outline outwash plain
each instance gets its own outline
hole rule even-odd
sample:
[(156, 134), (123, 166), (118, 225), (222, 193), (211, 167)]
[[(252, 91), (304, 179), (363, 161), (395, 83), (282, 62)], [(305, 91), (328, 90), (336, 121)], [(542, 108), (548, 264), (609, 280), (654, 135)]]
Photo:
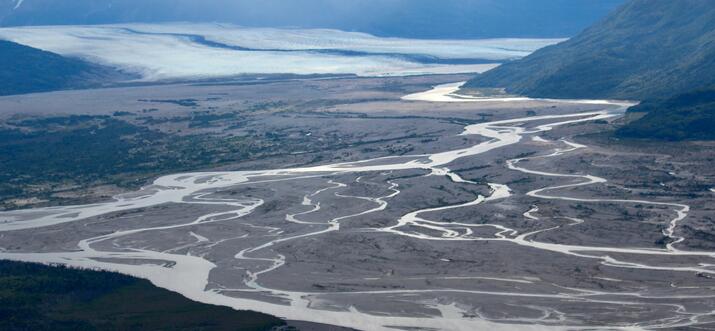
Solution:
[[(280, 317), (365, 330), (705, 330), (715, 328), (715, 203), (714, 145), (706, 142), (652, 143), (612, 139), (611, 132), (629, 118), (624, 112), (631, 103), (620, 101), (481, 99), (455, 94), (459, 84), (470, 76), (445, 75), (395, 78), (322, 77), (311, 79), (264, 79), (58, 92), (0, 98), (0, 119), (3, 135), (23, 138), (21, 146), (2, 146), (18, 153), (54, 143), (32, 134), (50, 127), (72, 144), (73, 134), (102, 135), (98, 145), (75, 147), (76, 154), (63, 156), (80, 160), (89, 169), (48, 168), (40, 173), (29, 164), (6, 176), (0, 218), (0, 258), (116, 271), (144, 278), (196, 301), (267, 313)], [(109, 154), (92, 154), (109, 143), (135, 157), (130, 164), (114, 163)], [(185, 140), (200, 148), (186, 149), (165, 142)], [(95, 175), (76, 179), (72, 171)]]

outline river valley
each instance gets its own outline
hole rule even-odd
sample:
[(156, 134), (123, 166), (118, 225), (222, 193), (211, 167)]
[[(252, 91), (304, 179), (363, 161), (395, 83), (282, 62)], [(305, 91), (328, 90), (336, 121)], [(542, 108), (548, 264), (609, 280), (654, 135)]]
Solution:
[[(50, 206), (0, 212), (0, 258), (116, 271), (136, 276), (200, 302), (262, 312), (285, 318), (370, 330), (590, 330), (707, 329), (715, 326), (715, 245), (707, 240), (715, 217), (711, 173), (692, 174), (706, 163), (662, 162), (666, 156), (643, 149), (639, 155), (610, 147), (597, 135), (622, 119), (631, 102), (596, 100), (545, 100), (521, 98), (477, 98), (457, 94), (459, 76), (430, 78), (327, 80), (275, 83), (297, 100), (308, 99), (302, 93), (335, 92), (343, 101), (313, 105), (319, 116), (285, 121), (302, 128), (301, 138), (320, 136), (326, 131), (354, 130), (366, 138), (415, 131), (390, 141), (399, 154), (353, 146), (337, 161), (303, 162), (289, 153), (239, 167), (164, 175), (136, 191), (117, 194), (111, 201), (68, 206)], [(199, 99), (229, 108), (237, 95), (253, 95), (261, 85), (177, 88), (221, 92), (219, 100)], [(79, 105), (101, 94), (140, 93), (132, 89), (69, 93)], [(32, 110), (33, 104), (19, 96), (0, 99), (0, 107), (17, 104)], [(628, 177), (631, 169), (621, 163), (632, 158), (634, 166), (648, 168), (643, 178)], [(703, 189), (683, 188), (685, 182), (700, 181)], [(383, 83), (396, 87), (388, 92), (376, 92)], [(40, 95), (37, 102), (58, 96), (51, 93)], [(174, 111), (161, 104), (157, 113)]]

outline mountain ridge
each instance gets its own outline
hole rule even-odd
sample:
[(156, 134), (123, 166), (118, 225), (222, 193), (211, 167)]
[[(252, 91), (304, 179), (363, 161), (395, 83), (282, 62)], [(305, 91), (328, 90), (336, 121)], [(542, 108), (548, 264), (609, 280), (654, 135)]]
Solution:
[(69, 89), (103, 86), (112, 82), (128, 78), (129, 76), (110, 68), (77, 59), (65, 57), (49, 52), (4, 40), (0, 40), (0, 95), (11, 95)]
[(0, 26), (49, 25), (76, 25), (142, 22), (149, 23), (185, 21), (190, 22), (213, 22), (232, 23), (250, 27), (277, 27), (330, 28), (348, 31), (358, 31), (385, 37), (397, 37), (435, 39), (445, 38), (474, 39), (502, 37), (570, 37), (604, 15), (625, 0), (445, 0), (438, 2), (430, 0), (364, 0), (352, 2), (341, 0), (304, 0), (296, 1), (274, 0), (253, 1), (247, 0), (65, 0), (25, 0), (14, 10), (17, 4), (16, 0), (0, 0)]
[(508, 92), (536, 97), (571, 98), (649, 99), (684, 93), (706, 86), (715, 84), (715, 7), (710, 0), (631, 0), (607, 17), (574, 38), (554, 46), (544, 48), (521, 60), (506, 64), (477, 77), (466, 84), (464, 88), (499, 87), (506, 88)]
[(607, 99), (645, 100), (639, 105), (632, 108), (628, 112), (647, 114), (614, 132), (616, 137), (627, 138), (665, 140), (715, 140), (712, 128), (715, 124), (715, 55), (715, 6), (712, 0), (631, 0), (604, 19), (568, 41), (541, 49), (522, 59), (505, 64), (476, 77), (463, 86), (465, 90), (483, 88), (504, 88), (507, 93), (546, 98)]

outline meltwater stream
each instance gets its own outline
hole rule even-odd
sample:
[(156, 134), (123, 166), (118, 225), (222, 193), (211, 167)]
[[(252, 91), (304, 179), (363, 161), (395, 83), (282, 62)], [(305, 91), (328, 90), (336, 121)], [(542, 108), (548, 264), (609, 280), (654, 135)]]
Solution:
[[(574, 322), (566, 318), (555, 323), (550, 316), (564, 314), (544, 308), (544, 317), (502, 321), (468, 315), (457, 303), (434, 302), (428, 305), (440, 313), (433, 316), (416, 316), (412, 314), (369, 314), (353, 307), (344, 310), (314, 308), (314, 300), (327, 294), (348, 297), (358, 295), (462, 294), (560, 300), (604, 304), (637, 305), (639, 300), (652, 299), (646, 294), (635, 292), (616, 292), (570, 289), (558, 292), (486, 291), (445, 288), (440, 290), (416, 290), (404, 289), (326, 293), (290, 291), (263, 286), (260, 278), (287, 265), (287, 256), (263, 254), (267, 249), (281, 243), (328, 235), (340, 230), (341, 222), (385, 211), (391, 199), (402, 193), (398, 184), (391, 181), (384, 195), (376, 197), (348, 196), (336, 191), (349, 185), (330, 178), (326, 187), (304, 194), (302, 204), (308, 210), (298, 213), (285, 213), (286, 224), (311, 226), (311, 232), (273, 237), (255, 246), (235, 252), (235, 263), (263, 263), (266, 268), (245, 272), (242, 289), (209, 289), (210, 275), (217, 265), (205, 257), (179, 254), (180, 247), (165, 251), (128, 247), (107, 251), (96, 246), (131, 235), (186, 228), (187, 232), (198, 226), (241, 220), (267, 202), (259, 198), (213, 198), (210, 192), (231, 187), (337, 177), (342, 174), (384, 173), (408, 170), (424, 170), (433, 176), (445, 176), (457, 184), (480, 185), (462, 178), (447, 167), (454, 161), (517, 144), (527, 137), (546, 142), (537, 136), (558, 126), (612, 118), (622, 115), (629, 104), (609, 101), (570, 100), (562, 102), (575, 103), (604, 104), (604, 110), (573, 114), (536, 116), (468, 125), (462, 134), (486, 137), (488, 141), (466, 148), (425, 155), (404, 156), (299, 168), (252, 171), (187, 173), (165, 176), (137, 192), (120, 195), (113, 201), (89, 205), (42, 208), (0, 213), (0, 232), (7, 241), (17, 231), (67, 225), (101, 215), (169, 204), (217, 205), (219, 211), (203, 215), (190, 222), (126, 230), (122, 230), (79, 241), (75, 251), (31, 253), (0, 252), (2, 259), (66, 265), (115, 271), (147, 279), (156, 285), (179, 293), (196, 301), (262, 312), (293, 320), (303, 320), (368, 330), (422, 329), (427, 330), (564, 330), (598, 328), (602, 326)], [(621, 268), (714, 274), (714, 270), (705, 265), (679, 266), (649, 262), (638, 263), (609, 255), (715, 258), (715, 253), (678, 250), (673, 246), (685, 239), (676, 235), (679, 223), (688, 216), (689, 207), (685, 205), (640, 200), (580, 199), (559, 195), (559, 190), (570, 187), (601, 184), (608, 180), (594, 176), (562, 174), (531, 170), (521, 165), (529, 158), (507, 160), (508, 169), (532, 175), (567, 178), (578, 181), (571, 184), (537, 189), (526, 194), (534, 198), (573, 201), (655, 205), (672, 208), (673, 218), (663, 235), (673, 239), (666, 249), (591, 247), (539, 242), (531, 238), (552, 228), (524, 234), (502, 225), (459, 223), (431, 219), (423, 214), (462, 208), (473, 207), (511, 198), (513, 193), (506, 184), (490, 183), (491, 195), (477, 197), (474, 201), (410, 212), (386, 226), (372, 231), (419, 240), (442, 241), (497, 241), (543, 251), (599, 261), (604, 265)], [(326, 207), (315, 197), (331, 192), (337, 197), (368, 202), (375, 207), (322, 221), (308, 221), (303, 218)], [(668, 304), (681, 318), (620, 324), (608, 328), (630, 330), (695, 325), (712, 312), (690, 312), (684, 305)], [(522, 101), (528, 99), (478, 99), (454, 94), (461, 84), (447, 84), (426, 92), (403, 97), (409, 101), (444, 102)], [(563, 147), (541, 158), (557, 157), (585, 147), (568, 141), (553, 142)], [(284, 302), (269, 302), (249, 297), (242, 298), (241, 293), (268, 293)], [(189, 232), (199, 245), (221, 245), (193, 232)], [(523, 215), (536, 223), (541, 220), (537, 205)], [(493, 228), (496, 233), (488, 237), (477, 235), (476, 228)], [(532, 283), (532, 280), (500, 278), (496, 281)], [(263, 227), (268, 233), (281, 234), (281, 227)], [(569, 219), (572, 224), (584, 223), (583, 219)], [(682, 298), (711, 298), (690, 294)], [(145, 261), (139, 264), (121, 263), (127, 261)]]

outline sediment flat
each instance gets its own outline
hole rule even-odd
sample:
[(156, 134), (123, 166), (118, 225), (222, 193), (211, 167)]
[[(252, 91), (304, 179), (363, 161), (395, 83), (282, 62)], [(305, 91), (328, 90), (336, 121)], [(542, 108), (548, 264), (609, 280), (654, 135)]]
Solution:
[[(710, 238), (713, 232), (712, 180), (715, 176), (707, 162), (715, 147), (704, 143), (681, 154), (684, 145), (636, 145), (609, 139), (607, 133), (617, 126), (629, 104), (624, 102), (569, 100), (474, 100), (454, 95), (462, 75), (278, 82), (265, 85), (161, 86), (66, 92), (0, 98), (0, 115), (15, 120), (18, 112), (40, 117), (74, 114), (106, 115), (120, 110), (154, 118), (177, 118), (172, 122), (126, 117), (121, 121), (179, 135), (205, 131), (217, 135), (238, 136), (253, 132), (282, 132), (281, 140), (295, 139), (308, 148), (188, 172), (159, 174), (141, 189), (116, 195), (113, 200), (90, 204), (30, 208), (0, 212), (0, 258), (104, 269), (141, 277), (197, 301), (259, 311), (284, 318), (368, 330), (421, 329), (454, 330), (548, 330), (708, 328), (713, 325), (715, 256)], [(179, 119), (201, 110), (219, 116), (209, 127), (192, 127)], [(179, 99), (195, 100), (188, 106), (176, 105)], [(343, 139), (339, 147), (322, 142)], [(259, 110), (246, 103), (263, 103)]]

